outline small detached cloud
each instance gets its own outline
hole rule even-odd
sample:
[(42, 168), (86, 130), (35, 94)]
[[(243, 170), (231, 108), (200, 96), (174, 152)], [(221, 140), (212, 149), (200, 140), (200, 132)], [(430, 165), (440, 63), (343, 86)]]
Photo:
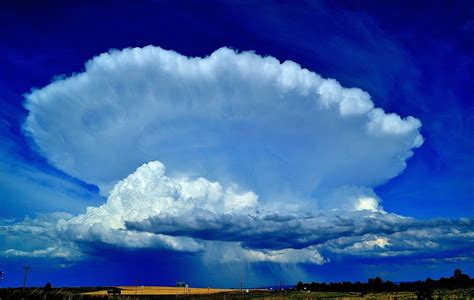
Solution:
[(70, 248), (48, 247), (49, 248), (37, 250), (26, 251), (11, 249), (5, 250), (3, 253), (4, 256), (9, 257), (22, 257), (39, 258), (37, 257), (46, 258), (60, 258), (69, 259), (78, 255), (78, 254), (73, 252)]

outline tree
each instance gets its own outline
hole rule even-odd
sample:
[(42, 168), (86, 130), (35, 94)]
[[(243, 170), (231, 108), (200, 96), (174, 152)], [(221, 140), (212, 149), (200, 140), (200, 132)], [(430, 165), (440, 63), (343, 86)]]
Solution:
[(44, 287), (44, 291), (46, 292), (50, 292), (52, 289), (52, 287), (51, 283), (47, 282)]
[(346, 282), (341, 282), (319, 283), (315, 282), (309, 283), (298, 282), (296, 286), (297, 289), (307, 288), (311, 291), (320, 291), (324, 292), (328, 291), (337, 292), (358, 292), (363, 294), (363, 295), (369, 292), (384, 292), (407, 291), (417, 292), (418, 299), (432, 299), (432, 291), (439, 288), (443, 289), (464, 288), (469, 288), (474, 286), (474, 278), (471, 279), (468, 274), (463, 274), (460, 269), (456, 269), (451, 277), (447, 278), (443, 277), (438, 280), (434, 280), (428, 277), (424, 282), (420, 280), (411, 282), (401, 282), (397, 284), (390, 281), (384, 281), (381, 277), (369, 278), (367, 283), (355, 282), (357, 283)]
[(452, 277), (451, 278), (452, 281), (454, 286), (468, 286), (470, 282), (470, 278), (469, 275), (465, 274), (464, 275), (460, 269), (455, 269)]

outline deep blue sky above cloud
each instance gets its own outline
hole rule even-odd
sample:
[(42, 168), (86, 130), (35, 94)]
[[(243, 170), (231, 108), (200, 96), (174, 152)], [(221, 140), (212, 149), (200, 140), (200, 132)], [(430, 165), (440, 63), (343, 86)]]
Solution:
[[(85, 212), (86, 206), (99, 206), (106, 200), (99, 192), (99, 187), (50, 164), (22, 127), (28, 114), (24, 107), (25, 95), (33, 88), (42, 88), (54, 80), (84, 71), (84, 63), (95, 56), (113, 49), (154, 45), (188, 56), (207, 56), (223, 46), (240, 51), (252, 51), (261, 56), (273, 56), (281, 62), (291, 60), (325, 78), (335, 78), (344, 87), (357, 87), (370, 93), (375, 106), (404, 117), (413, 116), (421, 120), (424, 143), (407, 162), (407, 167), (400, 175), (374, 188), (385, 211), (421, 220), (471, 218), (474, 207), (472, 196), (474, 192), (474, 108), (472, 79), (474, 75), (474, 6), (467, 2), (412, 2), (401, 7), (397, 2), (388, 3), (354, 1), (306, 3), (264, 2), (259, 3), (214, 1), (202, 3), (196, 1), (177, 3), (170, 1), (108, 2), (83, 2), (76, 4), (58, 2), (38, 3), (20, 2), (13, 4), (3, 4), (0, 13), (0, 100), (2, 104), (0, 119), (0, 213), (3, 228), (7, 228), (27, 216), (34, 218), (37, 213), (65, 212), (75, 215)], [(148, 283), (171, 283), (184, 278), (196, 285), (216, 281), (220, 272), (227, 272), (233, 265), (214, 265), (194, 258), (193, 254), (183, 254), (168, 250), (152, 250), (122, 249), (100, 244), (87, 250), (94, 254), (81, 261), (67, 262), (61, 258), (1, 257), (0, 269), (5, 269), (8, 275), (4, 284), (17, 285), (21, 283), (21, 265), (28, 263), (37, 270), (31, 273), (32, 283), (41, 284), (46, 280), (69, 285), (93, 284), (134, 283), (137, 277)], [(467, 236), (458, 238), (466, 244), (464, 249), (440, 249), (430, 256), (423, 252), (387, 258), (371, 255), (352, 256), (343, 250), (351, 248), (328, 245), (319, 252), (331, 262), (320, 265), (307, 263), (299, 266), (266, 262), (255, 262), (245, 270), (256, 284), (266, 284), (279, 279), (280, 268), (284, 268), (285, 280), (311, 279), (326, 280), (362, 280), (369, 276), (378, 275), (395, 280), (444, 275), (456, 266), (473, 273), (472, 253), (467, 250), (472, 243)], [(13, 248), (22, 243), (0, 236), (0, 250)], [(220, 284), (231, 284), (239, 275), (231, 274), (220, 279)], [(206, 276), (189, 275), (188, 267)], [(450, 227), (442, 222), (426, 221), (441, 227)], [(139, 228), (148, 230), (147, 224), (136, 224)], [(245, 243), (248, 236), (235, 237)], [(349, 272), (346, 267), (349, 261), (354, 268)], [(167, 170), (174, 169), (168, 163)]]

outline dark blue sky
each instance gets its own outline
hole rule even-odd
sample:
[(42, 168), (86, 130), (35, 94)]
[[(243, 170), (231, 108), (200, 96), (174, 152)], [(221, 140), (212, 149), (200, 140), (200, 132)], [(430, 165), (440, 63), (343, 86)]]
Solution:
[[(426, 141), (408, 161), (406, 170), (401, 175), (374, 189), (386, 211), (419, 219), (474, 217), (474, 171), (474, 83), (474, 5), (469, 1), (413, 1), (402, 3), (395, 1), (315, 1), (301, 2), (279, 1), (80, 1), (76, 3), (61, 1), (15, 1), (8, 4), (2, 3), (0, 10), (0, 152), (0, 218), (9, 219), (63, 210), (73, 214), (84, 212), (86, 206), (96, 206), (105, 201), (95, 185), (84, 182), (50, 165), (30, 138), (21, 129), (28, 112), (23, 106), (25, 93), (49, 84), (53, 79), (84, 71), (84, 62), (107, 50), (154, 45), (189, 56), (205, 56), (224, 46), (241, 51), (249, 50), (263, 56), (270, 55), (282, 61), (291, 60), (324, 77), (335, 78), (345, 87), (358, 87), (370, 93), (375, 106), (402, 116), (413, 115), (422, 122), (421, 133)], [(162, 283), (171, 284), (187, 275), (184, 268), (201, 263), (172, 253), (157, 254), (152, 251), (140, 254), (140, 258), (132, 251), (111, 250), (107, 256), (74, 263), (72, 267), (50, 270), (48, 260), (0, 257), (0, 269), (8, 270), (8, 285), (18, 285), (21, 280), (21, 265), (27, 262), (37, 266), (31, 271), (32, 284), (42, 284), (46, 280), (65, 285), (132, 284), (136, 277), (158, 276)], [(399, 258), (387, 263), (378, 259), (334, 257), (331, 264), (304, 267), (309, 277), (322, 280), (363, 280), (369, 276), (380, 274), (385, 278), (398, 280), (447, 275), (456, 265), (473, 272), (471, 251), (465, 265), (449, 262), (432, 265)], [(163, 270), (168, 276), (146, 269), (142, 258), (156, 255), (170, 259), (150, 259), (155, 270)], [(272, 266), (263, 265), (253, 271), (255, 278), (272, 272)], [(27, 178), (16, 186), (16, 178), (32, 176), (37, 172), (43, 173), (41, 179)], [(206, 285), (198, 276), (191, 276), (189, 281)], [(216, 271), (211, 270), (206, 280), (215, 281)], [(51, 191), (44, 201), (38, 193), (45, 190)], [(346, 271), (346, 264), (353, 259), (354, 270)], [(28, 171), (18, 172), (18, 165), (28, 166)], [(35, 188), (28, 191), (28, 182), (34, 182)], [(156, 283), (149, 279), (139, 279), (150, 284)], [(56, 191), (62, 198), (55, 201)], [(273, 281), (279, 278), (268, 275)]]

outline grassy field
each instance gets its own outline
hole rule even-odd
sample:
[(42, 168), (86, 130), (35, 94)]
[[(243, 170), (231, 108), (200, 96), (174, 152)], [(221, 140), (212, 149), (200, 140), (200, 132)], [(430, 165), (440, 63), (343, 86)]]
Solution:
[[(232, 289), (201, 288), (188, 288), (188, 289), (181, 287), (152, 286), (143, 286), (145, 287), (137, 286), (118, 286), (121, 290), (121, 295), (195, 295), (212, 294), (230, 292), (236, 292), (236, 290)], [(107, 289), (98, 291), (83, 293), (85, 295), (107, 295)]]
[[(147, 286), (143, 288), (132, 286), (121, 286), (122, 296), (109, 297), (106, 292), (106, 288), (82, 287), (84, 288), (55, 288), (48, 292), (44, 292), (42, 288), (29, 288), (24, 291), (20, 288), (12, 288), (0, 289), (0, 299), (20, 299), (43, 300), (47, 299), (51, 300), (60, 299), (76, 300), (97, 299), (121, 299), (128, 300), (137, 299), (141, 300), (156, 299), (164, 300), (165, 299), (202, 300), (206, 299), (219, 300), (257, 299), (262, 300), (303, 299), (397, 299), (427, 299), (425, 298), (418, 298), (416, 292), (378, 293), (371, 293), (363, 295), (359, 293), (341, 292), (307, 292), (290, 290), (283, 291), (252, 290), (248, 293), (240, 293), (240, 291), (235, 289), (190, 288), (187, 295), (184, 288), (156, 286)], [(466, 289), (441, 289), (432, 291), (432, 299), (474, 299), (474, 288)]]
[[(148, 296), (174, 296), (201, 299), (263, 299), (273, 300), (286, 299), (418, 299), (416, 292), (371, 293), (363, 295), (359, 293), (341, 292), (311, 292), (311, 293), (299, 291), (279, 291), (253, 290), (248, 293), (241, 294), (239, 290), (233, 289), (189, 288), (187, 294), (184, 288), (156, 286), (137, 287), (131, 286), (120, 286), (123, 296), (137, 296), (140, 298)], [(452, 290), (443, 289), (439, 290), (433, 290), (432, 295), (433, 299), (474, 299), (474, 289), (456, 289)], [(82, 293), (83, 295), (106, 296), (106, 290)]]

